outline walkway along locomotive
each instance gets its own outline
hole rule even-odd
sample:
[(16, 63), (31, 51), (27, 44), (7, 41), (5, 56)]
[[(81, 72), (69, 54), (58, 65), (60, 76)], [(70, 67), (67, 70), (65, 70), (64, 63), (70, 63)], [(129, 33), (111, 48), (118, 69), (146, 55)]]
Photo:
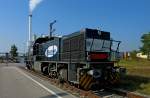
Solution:
[(116, 41), (111, 39), (110, 34), (110, 32), (101, 31), (96, 29), (90, 29), (86, 28), (77, 32), (67, 35), (60, 37), (53, 36), (51, 37), (40, 37), (35, 40), (28, 54), (28, 58), (26, 62), (26, 66), (30, 69), (35, 69), (33, 70), (39, 71), (45, 74), (49, 75), (49, 77), (59, 79), (77, 85), (81, 88), (86, 90), (93, 89), (98, 89), (105, 85), (113, 85), (117, 83), (120, 79), (121, 73), (122, 73), (124, 69), (120, 68), (122, 67), (115, 66), (119, 56), (119, 49), (120, 41)]

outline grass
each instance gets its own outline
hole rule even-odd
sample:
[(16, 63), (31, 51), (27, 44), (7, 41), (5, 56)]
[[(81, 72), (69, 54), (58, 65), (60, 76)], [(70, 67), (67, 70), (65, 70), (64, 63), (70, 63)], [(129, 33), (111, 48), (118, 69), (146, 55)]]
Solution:
[(123, 86), (121, 87), (127, 90), (134, 91), (140, 93), (145, 94), (150, 96), (150, 61), (139, 59), (133, 59), (131, 60), (122, 60), (120, 61), (120, 65), (126, 67), (127, 71), (127, 75), (123, 78), (122, 84)]
[(130, 75), (135, 75), (139, 76), (148, 77), (150, 78), (150, 61), (146, 60), (138, 59), (134, 60), (136, 59), (132, 60), (122, 60), (120, 61), (120, 65), (125, 67), (126, 69), (127, 67), (127, 74)]

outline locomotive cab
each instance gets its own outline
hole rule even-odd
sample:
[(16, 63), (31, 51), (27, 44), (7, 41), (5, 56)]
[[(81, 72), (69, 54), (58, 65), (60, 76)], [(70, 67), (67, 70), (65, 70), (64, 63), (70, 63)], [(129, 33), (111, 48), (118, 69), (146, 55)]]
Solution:
[(61, 61), (68, 62), (68, 81), (70, 81), (74, 83), (78, 83), (81, 88), (86, 89), (91, 89), (93, 84), (96, 87), (100, 87), (95, 85), (105, 83), (113, 85), (119, 81), (119, 74), (117, 71), (119, 67), (115, 67), (115, 63), (118, 62), (119, 56), (119, 46), (121, 42), (119, 41), (112, 40), (110, 36), (110, 32), (100, 31), (96, 29), (89, 29), (87, 28), (82, 30), (63, 37), (62, 40), (61, 60)]
[[(86, 48), (87, 60), (89, 68), (87, 69), (89, 69), (86, 74), (90, 75), (95, 81), (94, 85), (93, 85), (89, 83), (88, 85), (91, 85), (91, 87), (89, 86), (89, 88), (98, 88), (103, 87), (103, 85), (107, 85), (110, 84), (112, 85), (118, 82), (119, 80), (119, 73), (117, 72), (118, 68), (117, 70), (118, 67), (115, 67), (115, 63), (118, 62), (119, 58), (119, 46), (121, 42), (119, 41), (112, 40), (110, 37), (110, 32), (101, 31), (97, 30), (86, 29)], [(83, 85), (83, 88), (88, 89), (88, 88), (88, 86)], [(81, 79), (82, 81), (82, 76)], [(81, 84), (83, 84), (82, 82)]]
[[(87, 61), (94, 62), (106, 62), (117, 61), (119, 56), (119, 46), (121, 42), (119, 41), (112, 40), (110, 37), (110, 32), (101, 31), (97, 30), (86, 29), (86, 47), (87, 57)], [(115, 44), (116, 46), (116, 47), (114, 46)]]

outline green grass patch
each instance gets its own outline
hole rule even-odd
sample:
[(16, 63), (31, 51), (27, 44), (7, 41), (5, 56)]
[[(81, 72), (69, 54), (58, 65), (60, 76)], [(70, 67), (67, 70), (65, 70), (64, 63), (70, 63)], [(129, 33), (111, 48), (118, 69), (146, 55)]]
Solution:
[(140, 85), (141, 88), (136, 91), (144, 94), (149, 95), (150, 95), (150, 80), (149, 83), (144, 84), (144, 83)]
[(120, 65), (125, 67), (127, 70), (127, 74), (130, 75), (134, 75), (146, 77), (150, 77), (150, 61), (141, 59), (137, 59), (135, 60), (122, 60), (120, 61)]
[(120, 84), (121, 88), (132, 91), (137, 92), (148, 95), (150, 96), (150, 61), (138, 59), (134, 60), (122, 60), (120, 61), (120, 65), (125, 67), (127, 70), (127, 75), (122, 79), (121, 84), (121, 86)]
[(120, 65), (124, 66), (128, 68), (141, 67), (150, 67), (150, 61), (143, 59), (132, 59), (130, 60), (120, 60)]

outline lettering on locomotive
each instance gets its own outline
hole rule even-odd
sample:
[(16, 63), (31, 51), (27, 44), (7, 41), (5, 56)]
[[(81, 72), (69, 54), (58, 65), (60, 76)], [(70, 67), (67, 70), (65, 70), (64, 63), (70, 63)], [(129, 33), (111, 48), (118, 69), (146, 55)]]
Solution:
[(57, 53), (58, 49), (56, 45), (52, 45), (54, 46), (50, 46), (46, 49), (45, 54), (45, 56), (50, 58), (51, 57), (52, 57)]

